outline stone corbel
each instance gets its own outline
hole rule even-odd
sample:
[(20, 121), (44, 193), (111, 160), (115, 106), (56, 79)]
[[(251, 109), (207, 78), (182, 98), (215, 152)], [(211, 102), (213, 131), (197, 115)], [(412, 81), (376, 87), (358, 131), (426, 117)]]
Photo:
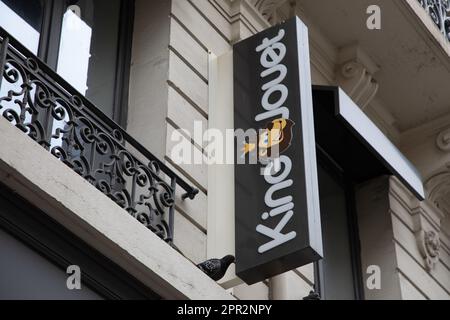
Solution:
[(257, 8), (263, 17), (265, 17), (268, 22), (273, 25), (286, 20), (294, 16), (295, 15), (296, 1), (294, 0), (249, 0), (252, 5)]
[(432, 230), (428, 231), (421, 230), (416, 233), (416, 238), (419, 249), (425, 262), (426, 267), (428, 271), (433, 271), (435, 268), (439, 260), (439, 254), (441, 243), (440, 245), (440, 240), (439, 236), (436, 231)]
[(416, 242), (426, 267), (427, 271), (432, 272), (435, 270), (436, 266), (439, 261), (441, 246), (440, 234), (441, 228), (441, 222), (444, 217), (443, 213), (431, 204), (429, 200), (419, 202), (417, 207), (412, 210), (412, 214), (414, 218), (415, 232)]
[(437, 142), (436, 142), (438, 147), (441, 151), (448, 152), (450, 152), (450, 128), (447, 128), (447, 129), (443, 131), (438, 135)]
[(379, 85), (374, 76), (379, 71), (378, 67), (364, 51), (357, 45), (351, 45), (340, 50), (339, 57), (339, 64), (336, 76), (338, 83), (349, 96), (363, 109), (368, 106), (378, 92)]

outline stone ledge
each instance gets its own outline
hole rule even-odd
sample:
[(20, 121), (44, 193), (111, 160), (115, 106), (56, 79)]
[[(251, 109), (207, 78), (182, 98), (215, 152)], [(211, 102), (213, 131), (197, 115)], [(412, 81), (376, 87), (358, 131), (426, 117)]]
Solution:
[(1, 181), (31, 203), (44, 211), (51, 217), (102, 254), (113, 261), (137, 279), (163, 297), (167, 299), (234, 299), (231, 295), (205, 275), (186, 259), (133, 218), (111, 200), (7, 121), (0, 117), (0, 177)]

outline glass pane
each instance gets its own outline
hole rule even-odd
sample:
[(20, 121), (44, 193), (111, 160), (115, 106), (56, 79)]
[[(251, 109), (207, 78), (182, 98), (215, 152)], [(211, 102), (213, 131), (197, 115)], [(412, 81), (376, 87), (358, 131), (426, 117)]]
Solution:
[(320, 196), (324, 257), (321, 263), (321, 283), (323, 286), (322, 298), (329, 300), (355, 300), (354, 282), (352, 264), (352, 260), (348, 222), (345, 190), (329, 173), (319, 166), (319, 178)]
[(80, 0), (78, 1), (70, 1), (71, 5), (65, 15), (63, 21), (58, 67), (58, 72), (64, 77), (99, 108), (109, 116), (113, 116), (114, 95), (116, 80), (118, 46), (119, 38), (120, 8), (121, 0)]
[[(37, 0), (0, 0), (0, 26), (3, 28), (26, 47), (36, 55), (39, 49), (40, 33), (43, 21), (43, 1)], [(17, 81), (8, 81), (4, 77), (0, 89), (0, 98), (8, 97), (8, 92), (14, 93), (15, 99), (2, 99), (0, 109), (4, 112), (21, 115), (25, 118), (25, 123), (29, 123), (31, 119), (31, 114), (28, 109), (22, 114), (22, 109), (14, 100), (23, 98), (23, 91), (20, 85), (26, 81), (19, 72)], [(32, 83), (29, 99), (34, 102), (35, 87)], [(5, 68), (7, 71), (16, 69), (10, 63), (6, 63)]]
[(41, 32), (43, 17), (43, 0), (0, 0), (0, 26), (2, 27), (31, 51), (35, 54), (37, 54), (39, 46), (40, 32)]
[(86, 24), (75, 12), (70, 9), (68, 9), (63, 18), (59, 57), (57, 69), (57, 72), (74, 86), (81, 94), (85, 95), (88, 88), (87, 85), (88, 69), (89, 65), (92, 31), (91, 27)]

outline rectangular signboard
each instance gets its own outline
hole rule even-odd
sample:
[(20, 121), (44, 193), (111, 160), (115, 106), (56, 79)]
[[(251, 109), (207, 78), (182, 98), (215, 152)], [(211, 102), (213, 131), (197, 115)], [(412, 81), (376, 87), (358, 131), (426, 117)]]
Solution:
[(282, 24), (271, 28), (236, 44), (233, 51), (234, 67), (234, 117), (236, 133), (236, 149), (238, 162), (235, 166), (235, 221), (236, 243), (236, 274), (249, 285), (318, 260), (322, 257), (322, 243), (317, 172), (308, 35), (307, 28), (297, 17)]

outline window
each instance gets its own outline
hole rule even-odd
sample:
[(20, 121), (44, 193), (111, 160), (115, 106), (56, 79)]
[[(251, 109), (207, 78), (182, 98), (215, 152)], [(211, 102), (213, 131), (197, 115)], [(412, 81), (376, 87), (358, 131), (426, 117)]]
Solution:
[(128, 97), (128, 90), (129, 67), (131, 52), (132, 26), (134, 7), (134, 1), (124, 0), (0, 0), (0, 25), (57, 72), (108, 116), (123, 126), (126, 122), (126, 109)]
[(0, 25), (8, 32), (16, 38), (26, 47), (31, 51), (36, 54), (38, 53), (41, 30), (43, 25), (44, 5), (43, 0), (0, 0)]
[(323, 152), (319, 151), (319, 163), (318, 170), (322, 228), (324, 257), (316, 266), (316, 288), (322, 299), (331, 300), (347, 300), (362, 299), (361, 274), (359, 248), (359, 240), (357, 232), (357, 223), (353, 209), (353, 186), (346, 178), (342, 170)]

